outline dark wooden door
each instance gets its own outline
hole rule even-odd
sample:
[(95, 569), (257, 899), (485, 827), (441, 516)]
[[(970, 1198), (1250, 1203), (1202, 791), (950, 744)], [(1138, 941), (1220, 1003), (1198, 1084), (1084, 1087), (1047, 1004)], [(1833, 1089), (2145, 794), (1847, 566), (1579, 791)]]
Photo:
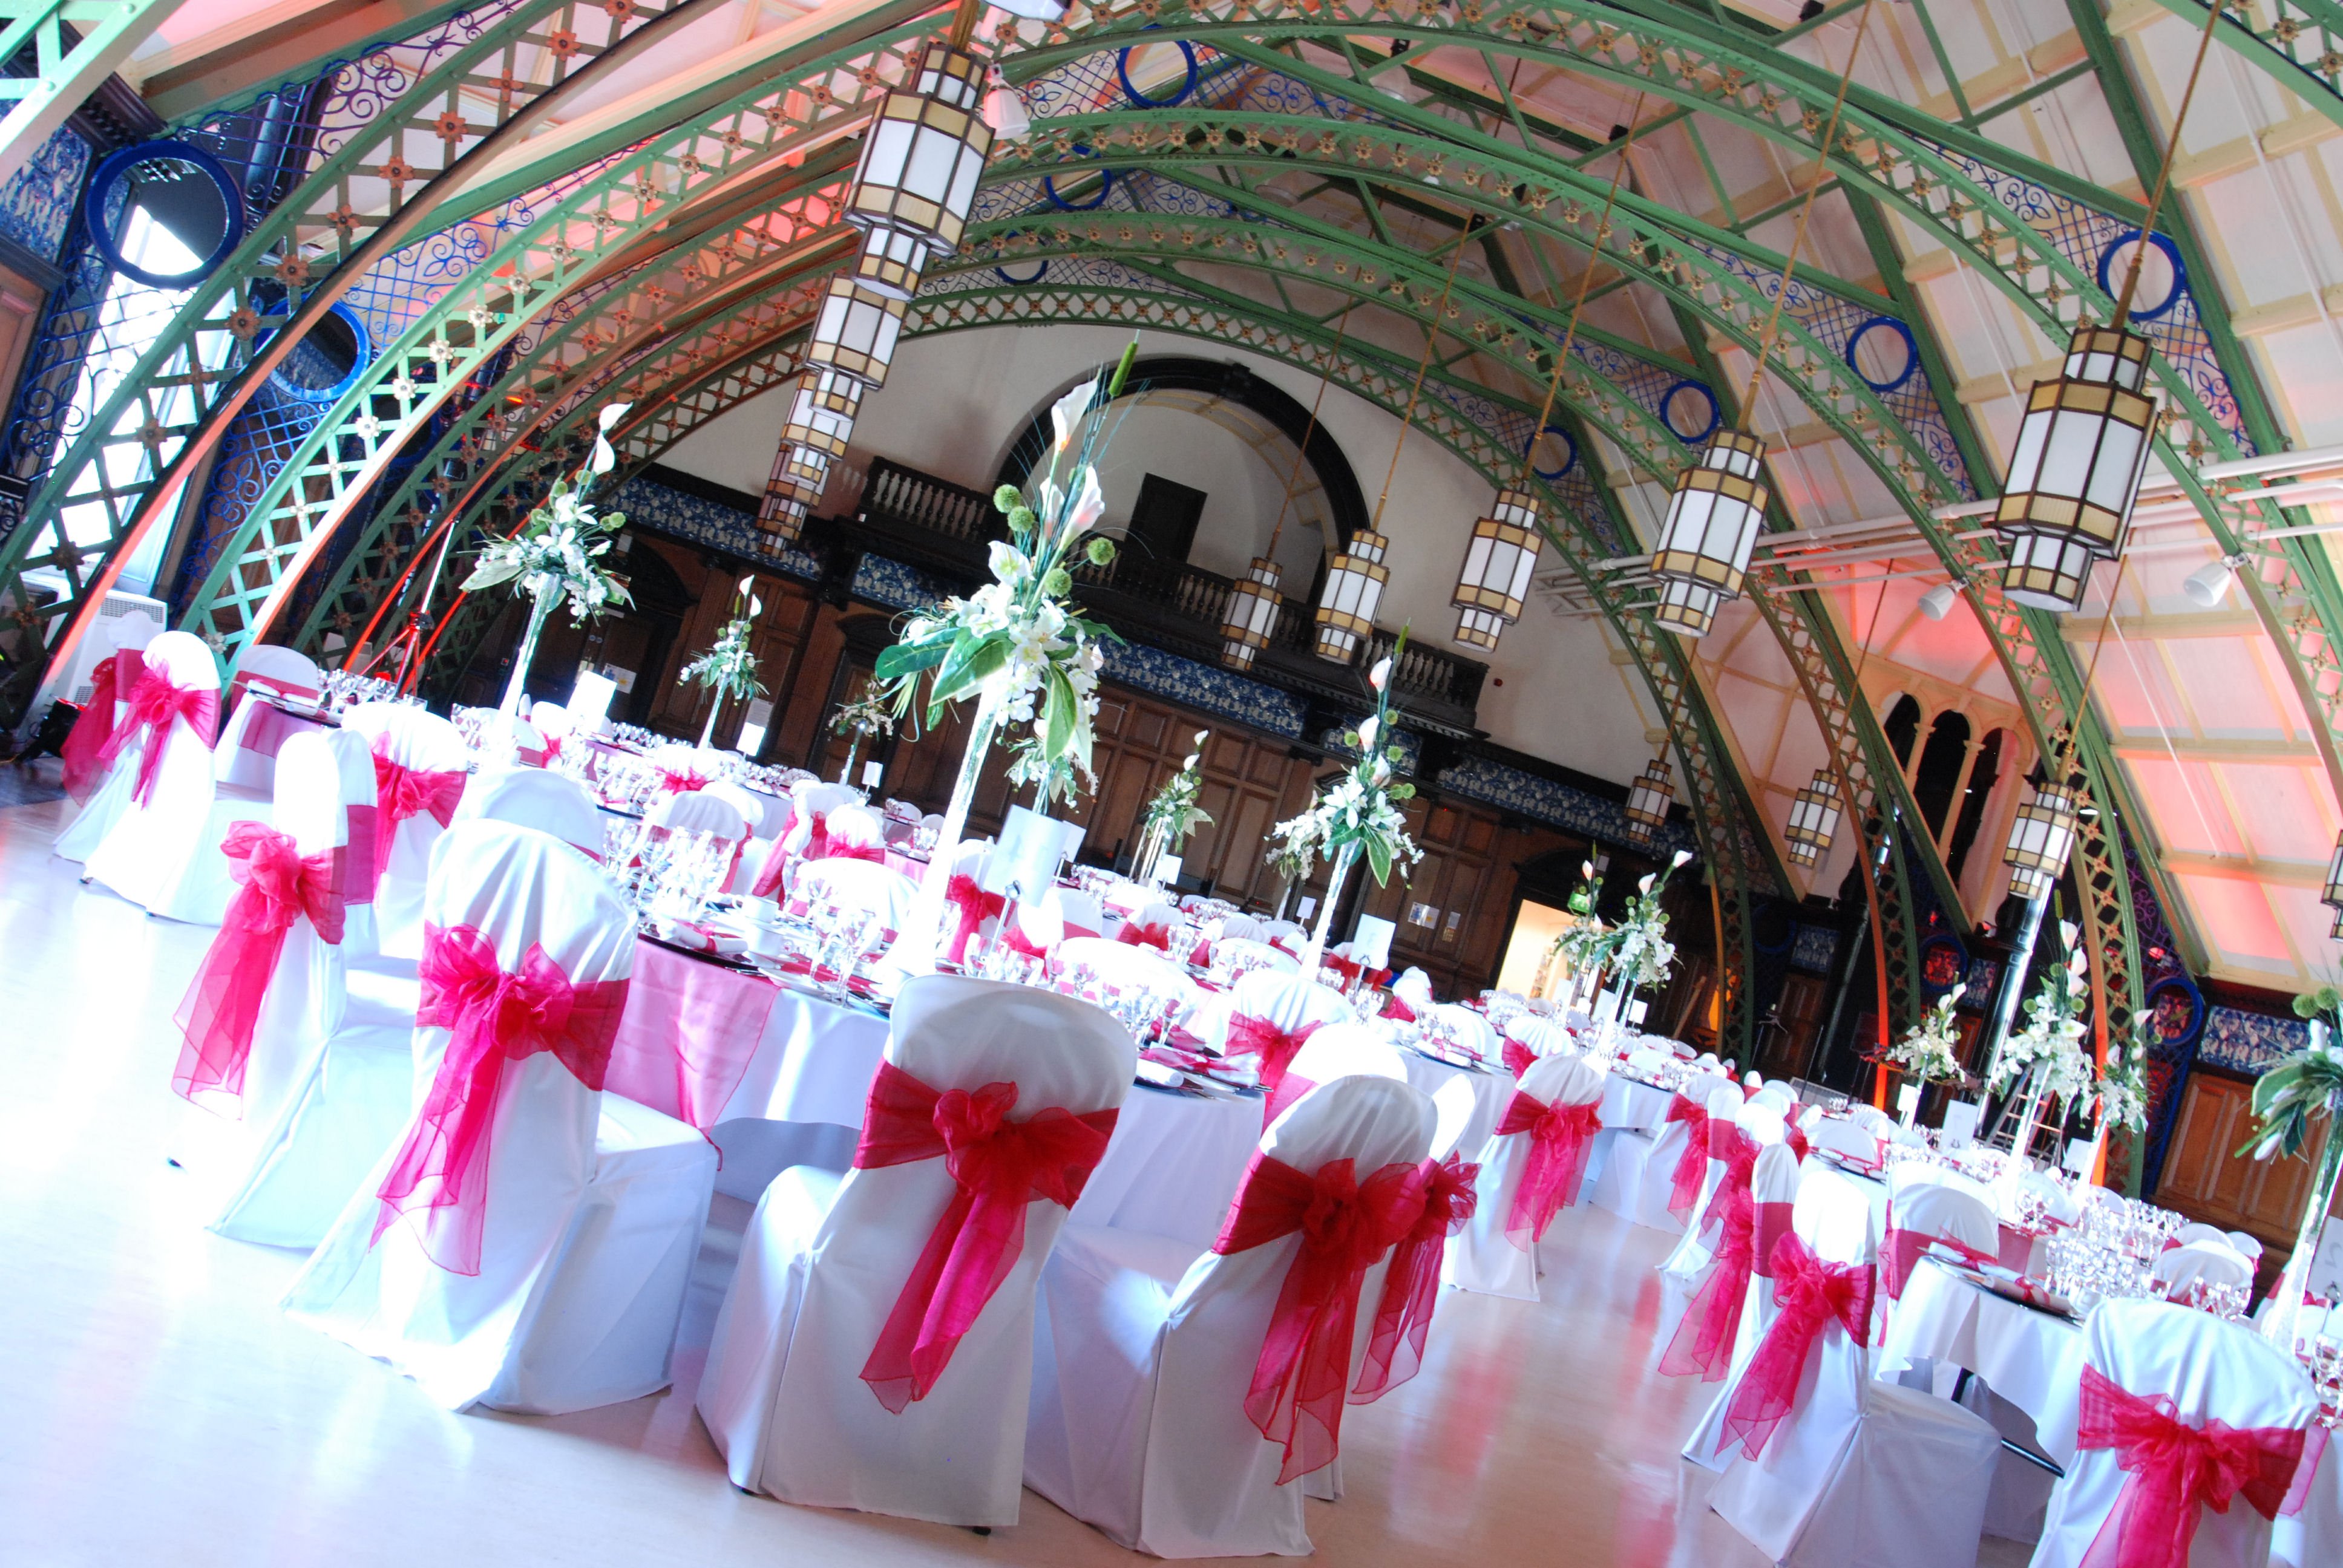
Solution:
[(1200, 523), (1207, 494), (1150, 473), (1143, 477), (1125, 538), (1125, 549), (1139, 559), (1159, 562), (1185, 562)]

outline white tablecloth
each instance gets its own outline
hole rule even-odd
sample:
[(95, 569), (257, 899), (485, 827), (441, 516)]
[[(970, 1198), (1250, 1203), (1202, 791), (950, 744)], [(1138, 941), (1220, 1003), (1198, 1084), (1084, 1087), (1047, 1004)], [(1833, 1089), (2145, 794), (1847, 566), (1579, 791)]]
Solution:
[(1171, 1236), (1198, 1248), (1209, 1248), (1216, 1237), (1262, 1133), (1262, 1100), (1256, 1096), (1201, 1097), (1135, 1084), (1121, 1110), (1107, 1151), (1088, 1180), (1071, 1219), (1081, 1223)]
[(780, 989), (759, 1042), (739, 1083), (717, 1119), (719, 1122), (747, 1119), (789, 1122), (826, 1123), (860, 1129), (869, 1087), (882, 1058), (890, 1030), (889, 1020), (868, 1011), (833, 1003), (785, 988)]
[(1616, 1070), (1605, 1076), (1604, 1094), (1598, 1114), (1604, 1129), (1655, 1131), (1664, 1125), (1668, 1110), (1674, 1097), (1668, 1091), (1625, 1077)]
[(2081, 1376), (2085, 1339), (2079, 1324), (2006, 1299), (1975, 1285), (1932, 1258), (1923, 1257), (1893, 1310), (1874, 1372), (1887, 1378), (1923, 1359), (1959, 1366), (1983, 1378), (1992, 1391), (2035, 1418), (2047, 1452), (2063, 1466), (2073, 1457), (2071, 1426), (2063, 1442), (2054, 1447), (2056, 1422), (2045, 1420), (2062, 1406), (2071, 1408)]
[(1884, 1232), (1888, 1190), (1883, 1181), (1849, 1172), (1811, 1154), (1803, 1163), (1797, 1202), (1800, 1232), (1810, 1237), (1821, 1256), (1840, 1261), (1864, 1257), (1866, 1234), (1875, 1246)]
[(1463, 1129), (1451, 1146), (1465, 1161), (1480, 1161), (1514, 1090), (1514, 1080), (1505, 1071), (1481, 1071), (1449, 1065), (1407, 1047), (1401, 1050), (1410, 1084), (1433, 1100), (1440, 1113), (1440, 1128), (1444, 1134), (1460, 1111), (1463, 1117)]

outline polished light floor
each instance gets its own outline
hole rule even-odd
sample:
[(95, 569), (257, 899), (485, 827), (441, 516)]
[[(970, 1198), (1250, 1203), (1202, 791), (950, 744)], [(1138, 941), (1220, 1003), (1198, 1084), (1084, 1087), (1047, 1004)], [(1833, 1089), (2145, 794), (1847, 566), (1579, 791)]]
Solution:
[[(201, 1229), (192, 1179), (166, 1158), (192, 1131), (167, 1085), (177, 1041), (168, 1020), (210, 932), (149, 919), (47, 853), (69, 807), (52, 801), (0, 808), (0, 1563), (14, 1568), (521, 1563), (847, 1564), (880, 1568), (972, 1563), (1117, 1565), (1133, 1557), (1029, 1493), (1021, 1525), (985, 1536), (924, 1523), (788, 1506), (733, 1490), (692, 1410), (692, 1393), (747, 1206), (719, 1198), (669, 1392), (558, 1420), (446, 1413), (387, 1369), (284, 1320), (272, 1305), (300, 1259), (223, 1240)], [(1664, 1238), (1584, 1210), (1564, 1217), (1567, 1252), (1540, 1305), (1444, 1292), (1423, 1376), (1344, 1422), (1345, 1499), (1307, 1506), (1321, 1560), (1335, 1565), (1542, 1563), (1744, 1568), (1761, 1558), (1698, 1501), (1675, 1451), (1711, 1391), (1654, 1372)]]

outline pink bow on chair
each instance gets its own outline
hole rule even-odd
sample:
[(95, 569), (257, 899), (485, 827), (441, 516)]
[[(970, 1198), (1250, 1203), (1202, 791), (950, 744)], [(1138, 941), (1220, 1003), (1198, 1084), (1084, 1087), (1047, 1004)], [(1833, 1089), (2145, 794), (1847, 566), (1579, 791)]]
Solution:
[(882, 1061), (872, 1082), (854, 1168), (875, 1169), (942, 1157), (957, 1188), (916, 1261), (860, 1375), (884, 1406), (897, 1414), (931, 1391), (963, 1338), (1019, 1260), (1023, 1244), (1027, 1207), (1039, 1199), (1071, 1208), (1107, 1145), (1119, 1114), (1112, 1108), (1079, 1116), (1061, 1108), (1044, 1108), (1021, 1122), (1007, 1120), (1019, 1097), (1012, 1081), (940, 1092), (892, 1064)]
[(875, 843), (855, 843), (831, 839), (824, 845), (822, 853), (810, 859), (833, 860), (847, 859), (883, 864), (885, 860), (885, 850), (882, 845)]
[[(134, 739), (146, 737), (133, 793), (139, 805), (150, 803), (174, 721), (184, 719), (205, 745), (210, 745), (218, 721), (218, 692), (179, 688), (160, 668), (145, 668), (129, 689), (128, 710), (97, 752), (100, 765), (109, 768)], [(117, 668), (117, 690), (121, 677)]]
[(1253, 1054), (1260, 1060), (1256, 1076), (1264, 1091), (1263, 1123), (1264, 1129), (1295, 1101), (1317, 1085), (1291, 1073), (1291, 1063), (1319, 1025), (1315, 1022), (1305, 1023), (1292, 1030), (1282, 1030), (1267, 1019), (1239, 1014), (1232, 1016), (1222, 1052), (1231, 1058)]
[(709, 782), (708, 778), (693, 769), (673, 770), (659, 767), (657, 770), (659, 779), (659, 789), (669, 796), (701, 790)]
[(600, 1091), (628, 989), (626, 980), (574, 983), (539, 944), (529, 947), (517, 974), (501, 971), (494, 941), (476, 927), (427, 927), (418, 970), (421, 986), (417, 1024), (445, 1027), (452, 1031), (437, 1074), (377, 1193), (380, 1204), (372, 1241), (404, 1215), (420, 1215), (420, 1244), (435, 1263), (452, 1273), (479, 1273), (488, 1156), (508, 1066), (548, 1050), (588, 1090)]
[(373, 750), (377, 787), (376, 839), (374, 847), (373, 871), (375, 886), (387, 864), (400, 823), (427, 812), (444, 828), (449, 824), (466, 787), (467, 774), (460, 769), (426, 770), (409, 768), (387, 756), (387, 737), (377, 737)]
[(954, 963), (965, 962), (967, 943), (977, 933), (985, 919), (1001, 917), (1006, 910), (1004, 895), (984, 892), (972, 875), (962, 873), (952, 875), (948, 883), (945, 900), (955, 910), (956, 925), (945, 949), (944, 958)]
[(1121, 943), (1147, 946), (1169, 953), (1169, 928), (1161, 923), (1141, 925), (1134, 921), (1128, 921), (1122, 927), (1116, 940)]
[[(1481, 1168), (1452, 1153), (1441, 1161), (1424, 1161), (1413, 1177), (1402, 1217), (1406, 1226), (1387, 1267), (1362, 1372), (1349, 1402), (1368, 1402), (1412, 1378), (1419, 1369), (1437, 1298), (1446, 1241), (1472, 1217), (1477, 1207), (1476, 1180)], [(1407, 1355), (1404, 1370), (1398, 1370), (1403, 1347)]]
[(240, 890), (229, 904), (221, 926), (174, 1018), (186, 1038), (173, 1077), (174, 1091), (188, 1100), (211, 1090), (240, 1097), (261, 1004), (295, 920), (307, 917), (326, 942), (338, 945), (345, 927), (342, 900), (335, 887), (335, 858), (331, 851), (303, 858), (293, 837), (250, 820), (233, 823), (220, 845)]
[(124, 650), (101, 661), (93, 670), (93, 691), (60, 749), (64, 789), (78, 804), (87, 804), (112, 754), (106, 749), (116, 729), (116, 705), (135, 687), (144, 670), (143, 655), (136, 650)]
[(1718, 1452), (1739, 1442), (1746, 1457), (1755, 1460), (1793, 1408), (1806, 1360), (1835, 1320), (1858, 1345), (1867, 1340), (1875, 1275), (1870, 1265), (1838, 1265), (1823, 1262), (1799, 1237), (1789, 1233), (1779, 1240), (1770, 1260), (1779, 1312), (1752, 1358), (1730, 1400), (1722, 1424)]
[(1669, 1212), (1681, 1221), (1688, 1222), (1705, 1175), (1709, 1157), (1707, 1129), (1709, 1118), (1704, 1107), (1679, 1092), (1671, 1102), (1665, 1121), (1687, 1123), (1687, 1140), (1672, 1173), (1671, 1193), (1666, 1206)]
[(2275, 1519), (2284, 1503), (2304, 1451), (2307, 1434), (2302, 1429), (2235, 1428), (2210, 1418), (2200, 1427), (2179, 1420), (2170, 1396), (2131, 1394), (2087, 1363), (2083, 1370), (2077, 1449), (2114, 1451), (2120, 1468), (2128, 1473), (2112, 1508), (2082, 1560), (2081, 1568), (2184, 1568), (2204, 1508), (2224, 1513), (2239, 1494), (2263, 1517)]
[(1551, 1105), (1516, 1089), (1494, 1131), (1497, 1137), (1527, 1136), (1530, 1145), (1506, 1220), (1505, 1237), (1517, 1248), (1527, 1251), (1534, 1241), (1542, 1241), (1555, 1214), (1576, 1200), (1594, 1137), (1601, 1130), (1597, 1103)]
[(1750, 1192), (1722, 1190), (1708, 1211), (1722, 1227), (1710, 1269), (1686, 1309), (1658, 1366), (1665, 1376), (1699, 1375), (1703, 1382), (1723, 1381), (1729, 1370), (1757, 1252), (1755, 1236), (1755, 1206)]
[(1412, 1224), (1407, 1191), (1418, 1168), (1399, 1162), (1382, 1167), (1360, 1182), (1353, 1159), (1332, 1160), (1312, 1176), (1256, 1151), (1212, 1251), (1224, 1255), (1242, 1252), (1299, 1231), (1302, 1242), (1282, 1282), (1244, 1402), (1245, 1412), (1265, 1437), (1283, 1449), (1279, 1485), (1315, 1471), (1335, 1459), (1360, 1292), (1365, 1271)]
[(1503, 1064), (1517, 1082), (1539, 1058), (1528, 1046), (1510, 1036), (1503, 1040), (1501, 1054)]

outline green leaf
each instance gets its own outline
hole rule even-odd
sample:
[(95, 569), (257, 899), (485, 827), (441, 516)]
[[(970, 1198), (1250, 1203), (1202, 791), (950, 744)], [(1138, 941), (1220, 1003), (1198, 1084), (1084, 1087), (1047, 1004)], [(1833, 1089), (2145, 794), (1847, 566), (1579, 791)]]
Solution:
[(1371, 872), (1379, 887), (1386, 884), (1392, 867), (1392, 854), (1389, 847), (1380, 837), (1368, 839), (1363, 846)]
[(984, 680), (1006, 664), (1010, 651), (1010, 637), (1004, 630), (980, 639), (961, 639), (956, 642), (936, 673), (930, 698), (931, 717), (939, 705), (958, 700), (980, 688)]
[(1078, 705), (1071, 687), (1061, 668), (1052, 664), (1045, 670), (1043, 683), (1045, 697), (1042, 741), (1045, 756), (1054, 759), (1067, 754), (1075, 737)]
[(521, 567), (517, 563), (506, 563), (498, 565), (483, 565), (475, 568), (461, 586), (463, 591), (471, 592), (499, 585), (511, 580), (519, 575)]
[(899, 643), (882, 650), (874, 663), (874, 675), (880, 680), (890, 681), (932, 668), (940, 662), (950, 648), (952, 638), (946, 635), (919, 643)]

